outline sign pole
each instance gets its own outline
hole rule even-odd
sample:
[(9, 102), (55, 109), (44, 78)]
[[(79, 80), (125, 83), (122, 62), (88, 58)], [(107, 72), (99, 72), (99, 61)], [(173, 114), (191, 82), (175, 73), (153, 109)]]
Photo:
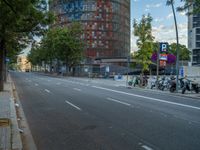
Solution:
[[(156, 69), (157, 73), (157, 79), (156, 80), (158, 84), (159, 75), (159, 61), (160, 49), (158, 49), (157, 52), (157, 71)], [(157, 83), (156, 86), (157, 90), (158, 89), (158, 85)]]

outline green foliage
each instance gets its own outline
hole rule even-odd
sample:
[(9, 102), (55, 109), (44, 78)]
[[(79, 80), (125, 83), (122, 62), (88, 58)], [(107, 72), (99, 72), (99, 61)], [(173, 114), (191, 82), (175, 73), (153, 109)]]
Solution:
[(84, 45), (80, 37), (81, 37), (82, 33), (82, 29), (80, 23), (74, 22), (68, 27), (60, 28), (62, 27), (51, 28), (49, 29), (43, 38), (40, 44), (35, 48), (34, 46), (29, 55), (29, 61), (33, 64), (37, 65), (37, 62), (44, 61), (47, 63), (51, 64), (53, 60), (60, 60), (66, 64), (66, 66), (72, 66), (79, 63), (82, 59), (83, 55), (83, 51)]
[(137, 62), (142, 65), (142, 70), (143, 72), (147, 70), (149, 70), (149, 66), (152, 62), (151, 61), (151, 57), (153, 50), (153, 43), (154, 37), (152, 35), (152, 25), (151, 27), (152, 18), (149, 13), (147, 16), (143, 15), (141, 21), (138, 23), (135, 19), (134, 22), (134, 26), (133, 24), (134, 30), (134, 35), (138, 37), (137, 44), (139, 50), (137, 52), (135, 56), (135, 59), (139, 60)]
[[(200, 0), (191, 0), (193, 1), (189, 0), (181, 0), (179, 1), (184, 2), (184, 5), (183, 6), (179, 6), (177, 9), (177, 11), (183, 11), (187, 12), (188, 15), (193, 14), (199, 14), (200, 12)], [(167, 0), (166, 3), (166, 5), (172, 5), (170, 4), (175, 3), (175, 0)], [(188, 9), (191, 8), (194, 3), (195, 4), (193, 8), (193, 10), (191, 9), (192, 10)]]
[(153, 42), (153, 52), (157, 52), (159, 49), (159, 42)]
[[(192, 0), (194, 1), (188, 0), (180, 0), (184, 2), (184, 5), (177, 8), (178, 11), (187, 11), (188, 13), (187, 12), (188, 15), (193, 14), (199, 14), (200, 12), (200, 0)], [(189, 12), (188, 9), (189, 8), (194, 4), (195, 4), (192, 11), (189, 10)]]
[[(185, 45), (183, 45), (179, 44), (179, 54), (180, 60), (188, 60), (189, 61), (190, 60), (190, 56), (191, 52), (187, 49)], [(177, 45), (176, 43), (173, 43), (169, 45), (169, 53), (176, 55), (176, 51)]]
[(30, 61), (32, 65), (41, 65), (42, 63), (42, 61), (44, 57), (42, 53), (43, 53), (42, 49), (39, 49), (41, 48), (37, 45), (33, 45), (35, 46), (32, 46), (32, 48), (29, 54), (28, 53), (28, 57), (29, 63)]
[(47, 6), (45, 0), (18, 0), (12, 1), (4, 0), (0, 0), (0, 11), (1, 9), (0, 17), (1, 21), (0, 28), (0, 41), (5, 41), (5, 46), (4, 46), (7, 51), (8, 56), (12, 57), (12, 56), (17, 54), (26, 46), (32, 41), (34, 36), (38, 36), (44, 34), (45, 29), (46, 25), (47, 25), (53, 21), (53, 15), (49, 12), (45, 11)]
[(5, 65), (4, 61), (6, 56), (10, 57), (13, 63), (16, 59), (16, 54), (17, 54), (26, 46), (32, 41), (34, 36), (37, 35), (42, 35), (46, 29), (46, 25), (53, 21), (53, 15), (45, 10), (47, 7), (46, 0), (0, 0), (0, 54), (0, 91), (3, 90), (3, 79), (6, 79), (6, 74), (4, 70)]

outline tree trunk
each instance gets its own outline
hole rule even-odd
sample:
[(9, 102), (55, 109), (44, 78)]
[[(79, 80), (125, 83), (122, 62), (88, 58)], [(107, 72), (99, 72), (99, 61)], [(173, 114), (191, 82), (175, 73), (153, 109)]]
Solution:
[(66, 66), (66, 76), (68, 73), (69, 72), (67, 63), (68, 61), (66, 59), (65, 64), (66, 62), (65, 68)]
[(50, 73), (52, 73), (52, 60), (50, 60)]
[(45, 60), (44, 63), (44, 69), (45, 71), (43, 72), (47, 73), (47, 65)]
[(56, 70), (57, 74), (58, 74), (62, 73), (60, 71), (60, 62), (58, 58), (57, 60), (57, 64), (56, 67), (57, 65)]
[(7, 80), (7, 63), (6, 59), (7, 53), (5, 49), (4, 52), (4, 56), (3, 69), (3, 77), (5, 83)]
[(142, 73), (140, 75), (140, 86), (143, 87), (143, 81), (144, 83), (143, 79), (143, 76), (144, 72), (142, 70)]
[(3, 68), (4, 64), (4, 54), (5, 48), (4, 50), (5, 45), (5, 41), (2, 39), (0, 42), (0, 91), (3, 91), (4, 87), (4, 81), (3, 76), (4, 78), (4, 72), (3, 70), (4, 66)]

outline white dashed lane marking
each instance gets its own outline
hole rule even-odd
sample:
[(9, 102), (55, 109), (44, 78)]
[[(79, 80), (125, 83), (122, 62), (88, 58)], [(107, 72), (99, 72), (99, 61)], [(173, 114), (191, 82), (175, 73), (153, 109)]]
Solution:
[(45, 89), (45, 92), (49, 93), (51, 92), (47, 89)]
[(65, 102), (73, 107), (78, 110), (81, 111), (82, 109), (77, 106), (66, 100)]
[(82, 90), (78, 88), (74, 88), (72, 89), (80, 92)]
[(111, 101), (122, 104), (128, 106), (132, 105), (131, 104), (124, 102), (111, 98), (107, 98), (107, 100)]

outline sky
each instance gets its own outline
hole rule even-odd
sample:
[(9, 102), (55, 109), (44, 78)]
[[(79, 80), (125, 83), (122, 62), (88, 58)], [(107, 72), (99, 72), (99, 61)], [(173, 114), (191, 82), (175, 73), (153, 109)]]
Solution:
[[(132, 29), (133, 23), (133, 19), (140, 20), (143, 14), (147, 15), (149, 12), (153, 18), (152, 27), (153, 32), (153, 36), (154, 36), (156, 41), (163, 42), (170, 42), (168, 43), (176, 42), (176, 37), (174, 24), (174, 20), (171, 7), (170, 6), (166, 6), (166, 0), (131, 0), (131, 51), (135, 51), (137, 50), (136, 41), (137, 38), (133, 35), (133, 27)], [(177, 17), (177, 21), (179, 34), (179, 38), (180, 44), (183, 44), (187, 46), (187, 18), (185, 14), (185, 12), (176, 12)], [(175, 0), (175, 7), (177, 7), (183, 5), (183, 3), (179, 0)]]
[[(131, 2), (131, 51), (137, 51), (136, 40), (138, 38), (133, 35), (133, 27), (132, 29), (133, 23), (133, 19), (137, 19), (139, 21), (144, 13), (146, 16), (149, 12), (153, 18), (152, 26), (153, 28), (153, 36), (155, 37), (155, 41), (164, 42), (170, 42), (168, 43), (176, 42), (176, 37), (174, 25), (174, 21), (172, 11), (170, 6), (166, 6), (166, 0), (130, 0)], [(176, 12), (179, 32), (179, 38), (180, 44), (183, 44), (187, 46), (187, 18), (184, 12), (180, 13), (181, 12)], [(175, 0), (175, 7), (177, 7), (183, 5), (183, 3), (179, 2), (182, 0)], [(26, 48), (25, 53), (29, 52)]]

